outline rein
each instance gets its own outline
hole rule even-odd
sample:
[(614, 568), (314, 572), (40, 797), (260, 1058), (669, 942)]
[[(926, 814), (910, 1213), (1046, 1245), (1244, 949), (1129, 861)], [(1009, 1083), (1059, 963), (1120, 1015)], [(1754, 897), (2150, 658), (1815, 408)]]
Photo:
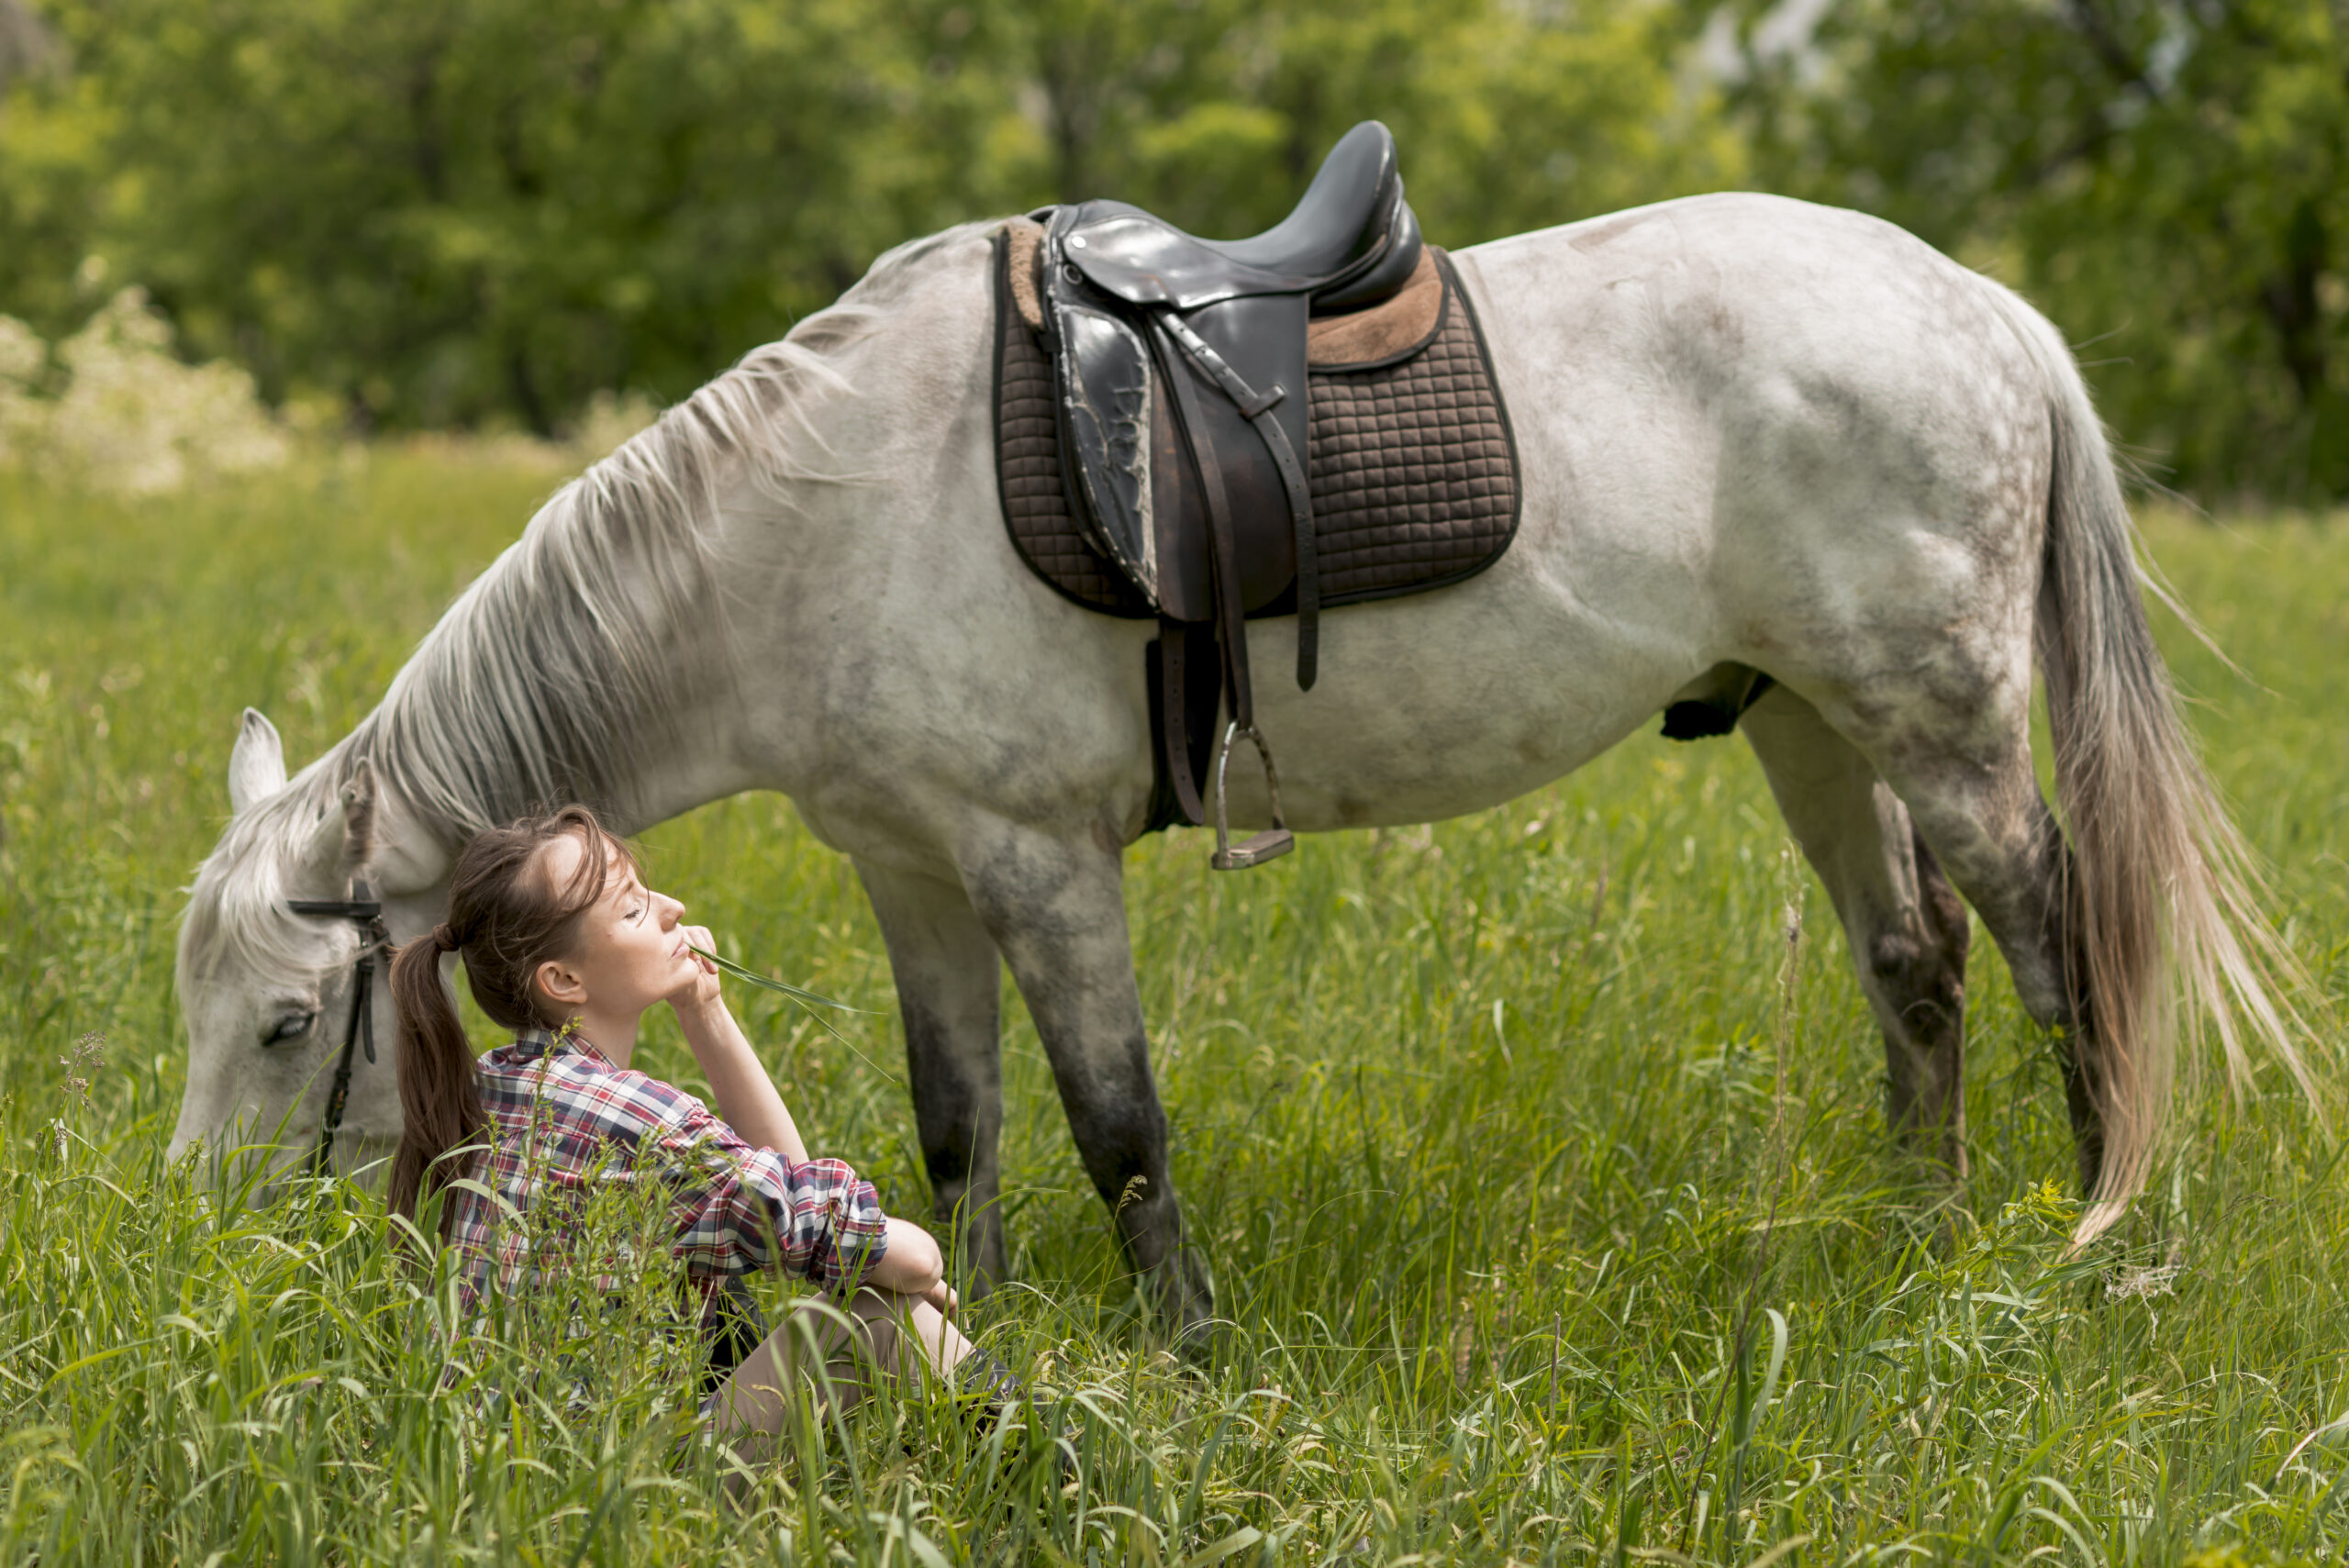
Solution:
[(365, 940), (357, 955), (353, 978), (351, 1007), (317, 1142), (310, 1160), (313, 1174), (328, 1174), (333, 1143), (343, 1118), (353, 1066), (354, 1049), (362, 1045), (370, 1065), (377, 1062), (371, 1006), (375, 961), (389, 949), (390, 940), (382, 917), (382, 907), (365, 881), (352, 880), (350, 898), (336, 900), (288, 900), (286, 907), (295, 914), (349, 919), (357, 925)]

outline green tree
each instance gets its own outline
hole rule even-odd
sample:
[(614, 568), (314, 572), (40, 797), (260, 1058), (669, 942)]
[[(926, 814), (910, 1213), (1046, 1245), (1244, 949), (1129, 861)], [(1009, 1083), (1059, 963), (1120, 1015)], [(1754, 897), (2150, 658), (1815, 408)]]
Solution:
[(781, 7), (707, 0), (110, 0), (57, 9), (81, 81), (95, 83), (110, 115), (101, 152), (110, 177), (92, 236), (118, 273), (146, 283), (196, 350), (238, 353), (274, 395), (302, 384), (342, 395), (361, 419), (448, 425), (508, 410), (544, 431), (595, 389), (626, 384), (673, 396), (837, 293), (880, 247), (950, 217), (970, 193), (971, 106), (942, 6), (809, 0)]
[(2027, 291), (2085, 350), (2108, 418), (2156, 474), (2214, 499), (2244, 490), (2311, 502), (2349, 494), (2349, 7), (2324, 0), (1846, 0), (1829, 14), (1811, 46), (1764, 57), (1751, 47), (1761, 7), (1746, 17), (1748, 80), (1742, 95), (1764, 177), (1779, 186), (1879, 213)]
[[(1284, 213), (1330, 144), (1358, 118), (1382, 117), (1398, 131), (1410, 193), (1432, 237), (1455, 245), (1735, 179), (1740, 163), (1710, 96), (1675, 69), (1687, 28), (1668, 6), (1530, 6), (1514, 0), (43, 0), (61, 59), (0, 99), (0, 305), (55, 328), (97, 303), (94, 284), (145, 284), (192, 354), (241, 359), (271, 396), (325, 391), (362, 423), (438, 426), (510, 417), (543, 432), (605, 387), (673, 398), (843, 290), (884, 248), (956, 221), (1083, 195), (1120, 195), (1215, 236), (1251, 232)], [(107, 262), (104, 281), (79, 266), (91, 252)]]
[(1664, 6), (1531, 6), (1506, 0), (1294, 0), (1272, 6), (1228, 0), (1004, 0), (989, 28), (1010, 77), (1031, 84), (1047, 134), (1040, 201), (1111, 195), (1145, 202), (1203, 233), (1237, 236), (1278, 220), (1336, 139), (1361, 118), (1382, 118), (1397, 133), (1410, 198), (1431, 237), (1464, 245), (1647, 200), (1738, 182), (1744, 165), (1713, 96), (1677, 68), (1692, 34), (1686, 20)]
[(98, 83), (71, 73), (62, 50), (45, 23), (20, 0), (0, 0), (0, 312), (29, 320), (52, 339), (62, 336), (101, 301), (100, 281), (83, 274), (101, 176), (106, 117)]

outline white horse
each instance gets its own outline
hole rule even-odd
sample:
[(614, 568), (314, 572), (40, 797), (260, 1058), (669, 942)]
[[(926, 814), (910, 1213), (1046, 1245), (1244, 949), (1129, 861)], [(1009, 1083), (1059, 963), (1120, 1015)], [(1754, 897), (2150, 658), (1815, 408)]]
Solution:
[[(2061, 1032), (2090, 1236), (2142, 1185), (2158, 1147), (2181, 1019), (2215, 1021), (2232, 1071), (2261, 1038), (2307, 1083), (2267, 982), (2282, 955), (2256, 915), (2243, 854), (2184, 732), (2143, 613), (2125, 501), (2081, 377), (2055, 329), (2015, 295), (1876, 219), (1776, 198), (1725, 195), (1667, 203), (1458, 252), (1520, 445), (1523, 519), (1508, 554), (1465, 584), (1327, 615), (1318, 686), (1259, 682), (1259, 721), (1278, 752), (1289, 823), (1303, 830), (1422, 822), (1492, 806), (1588, 762), (1724, 661), (1776, 678), (1742, 722), (1790, 828), (1831, 895), (1887, 1043), (1891, 1127), (1931, 1160), (1963, 1173), (1964, 895), (1996, 939), (2031, 1016)], [(289, 783), (274, 730), (249, 710), (228, 769), (234, 817), (196, 877), (178, 952), (192, 1062), (173, 1150), (241, 1126), (280, 1127), (292, 1159), (318, 1129), (359, 938), (351, 923), (289, 912), (288, 897), (340, 898), (355, 873), (381, 891), (395, 940), (440, 919), (453, 852), (469, 833), (540, 804), (585, 799), (630, 829), (748, 788), (785, 791), (819, 840), (853, 859), (887, 942), (903, 1013), (915, 1117), (939, 1218), (962, 1224), (978, 1289), (1000, 1275), (998, 972), (1008, 962), (1036, 1021), (1084, 1163), (1164, 1311), (1186, 1325), (1210, 1312), (1208, 1275), (1185, 1240), (1121, 899), (1121, 851), (1142, 829), (1152, 775), (1143, 649), (1152, 627), (1083, 611), (1032, 577), (1008, 540), (992, 466), (989, 226), (969, 225), (893, 250), (836, 306), (747, 358), (553, 498), (431, 631), (366, 721)], [(358, 1071), (337, 1156), (347, 1167), (391, 1148), (399, 1118), (389, 1052)], [(2067, 842), (2036, 785), (2027, 736), (2035, 650), (2049, 697)], [(1258, 668), (1286, 668), (1294, 621), (1255, 627)], [(1263, 822), (1265, 803), (1235, 778), (1235, 816)]]

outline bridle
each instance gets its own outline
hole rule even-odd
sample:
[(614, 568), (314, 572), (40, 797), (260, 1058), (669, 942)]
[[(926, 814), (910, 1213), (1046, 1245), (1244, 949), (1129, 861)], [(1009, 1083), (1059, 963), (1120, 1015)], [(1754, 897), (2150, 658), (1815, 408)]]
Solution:
[(356, 957), (350, 1018), (334, 1074), (317, 1142), (310, 1161), (313, 1174), (328, 1174), (331, 1150), (344, 1115), (353, 1066), (354, 1049), (362, 1045), (369, 1064), (377, 1062), (371, 1004), (375, 961), (389, 951), (390, 939), (382, 917), (382, 907), (365, 881), (353, 879), (348, 898), (336, 900), (288, 900), (286, 907), (295, 914), (342, 918), (355, 922), (365, 940)]

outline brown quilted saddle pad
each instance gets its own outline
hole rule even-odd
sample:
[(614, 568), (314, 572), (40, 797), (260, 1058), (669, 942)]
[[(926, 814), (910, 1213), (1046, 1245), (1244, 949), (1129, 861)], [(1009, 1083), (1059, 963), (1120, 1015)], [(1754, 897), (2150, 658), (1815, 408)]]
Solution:
[[(1356, 315), (1316, 321), (1310, 340), (1308, 470), (1323, 606), (1332, 606), (1415, 593), (1458, 583), (1502, 556), (1516, 532), (1520, 499), (1514, 439), (1475, 315), (1446, 256), (1431, 245), (1420, 274), (1393, 302)], [(1154, 614), (1140, 592), (1091, 544), (1071, 509), (1058, 435), (1052, 366), (1030, 320), (1033, 289), (1015, 286), (1014, 258), (1033, 254), (1019, 245), (997, 242), (996, 402), (998, 490), (1008, 530), (1019, 555), (1047, 584), (1082, 606), (1114, 616), (1145, 619)], [(1285, 594), (1251, 617), (1294, 612), (1294, 595)], [(1379, 357), (1323, 363), (1368, 350)]]

